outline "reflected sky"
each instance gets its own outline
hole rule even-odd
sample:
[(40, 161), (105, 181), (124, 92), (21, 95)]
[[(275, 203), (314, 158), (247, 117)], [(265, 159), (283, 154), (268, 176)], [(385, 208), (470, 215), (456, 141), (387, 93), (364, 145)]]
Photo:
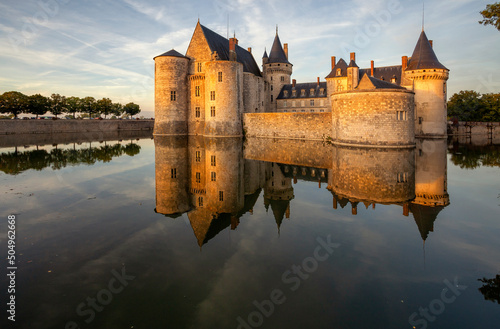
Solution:
[[(500, 178), (498, 166), (480, 166), (473, 169), (462, 169), (452, 161), (453, 146), (433, 141), (420, 141), (415, 149), (374, 151), (334, 147), (320, 143), (226, 139), (134, 139), (140, 149), (138, 155), (113, 157), (109, 162), (71, 166), (57, 170), (47, 167), (40, 170), (28, 169), (15, 176), (0, 171), (1, 244), (6, 246), (6, 217), (13, 213), (18, 215), (18, 328), (63, 328), (71, 320), (82, 328), (238, 328), (238, 317), (251, 327), (259, 321), (258, 307), (277, 290), (281, 291), (283, 302), (262, 318), (261, 328), (412, 328), (408, 318), (421, 307), (427, 308), (455, 278), (467, 288), (432, 321), (427, 321), (428, 328), (495, 328), (500, 318), (499, 305), (486, 299), (478, 289), (484, 284), (477, 279), (491, 279), (500, 273), (499, 210)], [(87, 324), (88, 315), (80, 316), (75, 309), (89, 297), (96, 297), (113, 277), (112, 270), (120, 272), (123, 268), (135, 278)], [(321, 244), (318, 240), (339, 244), (327, 259), (314, 263), (315, 251)], [(432, 218), (431, 223), (418, 223), (425, 216)], [(293, 272), (294, 265), (302, 268), (301, 276)], [(176, 181), (172, 181), (172, 171), (176, 168)], [(7, 320), (1, 317), (2, 329)], [(1, 286), (7, 284), (2, 275)]]

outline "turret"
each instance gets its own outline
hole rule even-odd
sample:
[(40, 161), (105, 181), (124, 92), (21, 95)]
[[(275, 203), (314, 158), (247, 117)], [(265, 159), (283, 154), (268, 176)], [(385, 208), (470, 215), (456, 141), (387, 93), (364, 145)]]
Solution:
[[(288, 46), (286, 43), (286, 52), (283, 48), (277, 32), (276, 30), (276, 35), (268, 58), (264, 57), (263, 59), (264, 73), (264, 78), (269, 89), (268, 88), (267, 112), (275, 112), (277, 107), (276, 99), (284, 85), (290, 83), (293, 65), (288, 60)], [(263, 56), (267, 56), (266, 52)]]
[(356, 63), (355, 60), (355, 54), (353, 51), (350, 55), (350, 61), (349, 65), (347, 69), (347, 77), (348, 75), (347, 84), (347, 90), (353, 90), (358, 86), (359, 78), (359, 68)]
[(424, 31), (422, 31), (412, 56), (409, 61), (404, 74), (406, 80), (410, 85), (406, 87), (415, 91), (415, 109), (416, 113), (415, 128), (416, 136), (446, 137), (447, 131), (447, 107), (446, 103), (447, 99), (447, 81), (449, 77), (449, 70), (439, 62), (427, 37)]
[(187, 79), (189, 59), (173, 49), (154, 58), (155, 64), (155, 120), (154, 135), (178, 135), (187, 134), (188, 130), (187, 120), (188, 118), (188, 102)]

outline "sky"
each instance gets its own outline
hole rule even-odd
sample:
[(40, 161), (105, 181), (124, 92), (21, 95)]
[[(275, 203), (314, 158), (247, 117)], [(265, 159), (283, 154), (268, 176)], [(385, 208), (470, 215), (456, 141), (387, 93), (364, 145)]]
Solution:
[[(255, 59), (259, 66), (265, 49), (270, 50), (278, 26), (281, 43), (289, 43), (289, 60), (294, 65), (292, 78), (299, 82), (314, 82), (318, 76), (323, 80), (331, 70), (331, 56), (348, 59), (350, 52), (356, 52), (356, 62), (362, 68), (370, 67), (370, 61), (375, 60), (375, 66), (399, 65), (403, 55), (411, 56), (422, 29), (422, 1), (400, 0), (332, 0), (328, 1), (256, 0), (177, 1), (165, 0), (0, 0), (0, 93), (13, 90), (29, 95), (37, 93), (48, 96), (55, 92), (65, 96), (108, 98), (121, 103), (135, 102), (140, 105), (144, 116), (149, 117), (154, 115), (154, 64), (153, 57), (173, 49), (185, 54), (198, 19), (203, 25), (224, 36), (235, 34), (242, 48), (251, 47)], [(449, 96), (462, 90), (475, 90), (482, 93), (500, 92), (500, 32), (493, 27), (480, 25), (480, 11), (494, 0), (427, 0), (425, 4), (424, 26), (428, 38), (434, 41), (434, 49), (440, 62), (451, 70), (448, 88)]]

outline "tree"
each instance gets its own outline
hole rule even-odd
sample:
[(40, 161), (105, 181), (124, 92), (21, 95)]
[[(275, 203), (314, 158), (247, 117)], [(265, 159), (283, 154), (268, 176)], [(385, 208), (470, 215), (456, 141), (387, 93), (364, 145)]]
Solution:
[(124, 106), (122, 104), (118, 103), (113, 103), (112, 106), (112, 114), (116, 115), (117, 116), (121, 116), (124, 111)]
[(36, 115), (37, 120), (39, 115), (44, 115), (48, 110), (49, 112), (51, 103), (50, 99), (44, 96), (39, 94), (37, 94), (29, 96), (29, 113), (32, 114)]
[(462, 91), (453, 95), (448, 102), (448, 117), (457, 117), (461, 121), (477, 121), (480, 117), (481, 102), (480, 100), (481, 94), (474, 91)]
[(490, 94), (485, 94), (481, 97), (482, 113), (482, 120), (488, 122), (500, 122), (500, 94), (488, 93)]
[(0, 113), (12, 113), (16, 119), (17, 115), (21, 113), (26, 111), (29, 105), (29, 100), (28, 96), (16, 91), (10, 91), (6, 92), (0, 96)]
[(111, 114), (113, 110), (113, 105), (112, 101), (108, 98), (103, 98), (97, 101), (97, 112), (100, 114), (104, 114), (105, 118), (107, 118), (107, 115)]
[(82, 111), (82, 102), (80, 98), (72, 96), (73, 97), (68, 97), (66, 100), (66, 104), (67, 112), (73, 115), (73, 118), (75, 118), (75, 114)]
[(480, 24), (487, 25), (493, 25), (496, 29), (500, 31), (500, 2), (495, 3), (487, 5), (485, 10), (484, 10), (479, 13), (485, 18), (481, 21), (479, 21)]
[(139, 105), (135, 104), (131, 102), (131, 103), (126, 104), (124, 107), (124, 112), (130, 116), (133, 116), (137, 114), (141, 111)]
[(88, 114), (90, 118), (92, 118), (92, 114), (95, 113), (97, 108), (95, 99), (92, 97), (84, 97), (86, 98), (82, 99), (82, 110)]
[(50, 98), (51, 98), (51, 108), (50, 112), (57, 118), (58, 115), (63, 113), (66, 109), (66, 97), (58, 94), (52, 94)]

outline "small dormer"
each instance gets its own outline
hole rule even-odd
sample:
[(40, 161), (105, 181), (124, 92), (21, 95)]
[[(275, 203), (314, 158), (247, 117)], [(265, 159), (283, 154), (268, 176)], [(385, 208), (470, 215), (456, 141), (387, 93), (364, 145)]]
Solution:
[(288, 91), (286, 90), (284, 90), (284, 97), (288, 97)]
[(315, 95), (315, 89), (313, 88), (310, 89), (310, 94), (309, 95), (310, 97), (314, 97)]
[(305, 89), (301, 89), (301, 95), (299, 96), (304, 97), (305, 97)]

